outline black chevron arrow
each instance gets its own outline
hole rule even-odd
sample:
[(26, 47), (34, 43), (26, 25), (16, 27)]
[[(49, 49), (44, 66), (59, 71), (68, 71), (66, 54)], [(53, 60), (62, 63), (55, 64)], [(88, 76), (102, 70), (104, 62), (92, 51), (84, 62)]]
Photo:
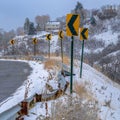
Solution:
[(51, 37), (50, 39), (51, 34), (47, 34), (49, 35), (47, 36), (48, 40), (51, 40)]
[(87, 27), (86, 29), (85, 27), (81, 33), (81, 34), (83, 38), (83, 39), (87, 39), (86, 35), (85, 34), (86, 30), (87, 32)]
[(72, 15), (72, 16), (68, 24), (68, 26), (72, 34), (73, 35), (77, 35), (77, 33), (73, 25), (78, 16), (79, 15)]
[(11, 44), (14, 44), (14, 40), (11, 40)]
[(59, 35), (61, 39), (63, 38), (62, 33), (62, 32), (61, 30)]

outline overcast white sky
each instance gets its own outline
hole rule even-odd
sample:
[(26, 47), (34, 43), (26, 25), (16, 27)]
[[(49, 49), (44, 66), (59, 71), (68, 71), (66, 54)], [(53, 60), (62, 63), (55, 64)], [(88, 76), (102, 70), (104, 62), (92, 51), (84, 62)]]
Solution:
[(11, 29), (15, 29), (20, 26), (23, 26), (25, 19), (27, 16), (31, 21), (35, 22), (34, 21), (35, 16), (40, 15), (49, 14), (51, 19), (51, 20), (55, 20), (55, 18), (65, 15), (68, 13), (70, 13), (71, 10), (74, 9), (77, 2), (78, 1), (82, 3), (84, 8), (90, 9), (95, 8), (99, 8), (104, 5), (109, 4), (114, 4), (118, 5), (120, 4), (120, 0), (0, 0), (0, 28), (2, 28), (7, 31)]

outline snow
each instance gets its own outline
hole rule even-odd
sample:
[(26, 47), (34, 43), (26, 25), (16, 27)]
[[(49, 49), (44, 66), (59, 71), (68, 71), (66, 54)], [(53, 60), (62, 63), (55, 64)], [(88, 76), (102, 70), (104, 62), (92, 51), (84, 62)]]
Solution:
[(33, 35), (32, 39), (33, 38), (41, 38), (43, 36), (47, 36), (45, 35), (49, 34), (49, 32), (43, 31), (40, 32), (36, 34), (38, 35)]
[[(55, 53), (57, 49), (58, 50), (59, 49), (58, 44), (57, 46), (58, 40), (58, 35), (56, 35), (52, 34), (52, 38), (50, 41), (50, 46), (51, 44), (50, 49), (51, 53)], [(28, 48), (28, 44), (27, 41), (29, 40), (29, 36), (25, 35), (26, 36), (17, 36), (14, 38), (12, 39), (14, 39), (18, 42), (16, 42), (19, 47), (20, 45), (21, 44), (25, 44), (26, 48)], [(50, 32), (42, 31), (40, 32), (35, 35), (31, 36), (31, 38), (37, 38), (38, 40), (42, 39), (46, 41), (44, 42), (48, 42), (46, 40), (46, 36), (47, 34), (51, 34)], [(54, 30), (54, 33), (56, 31), (57, 33), (58, 30)]]
[(108, 32), (103, 32), (100, 34), (94, 35), (94, 36), (96, 39), (104, 41), (106, 46), (112, 43), (117, 44), (118, 38), (119, 33), (114, 33), (110, 30), (106, 31)]
[(60, 22), (54, 21), (50, 21), (46, 24), (49, 25), (60, 25)]
[(120, 54), (120, 50), (118, 50), (116, 51), (111, 53), (106, 56), (116, 56), (119, 52)]
[(22, 39), (26, 36), (24, 35), (18, 35), (20, 36), (16, 36), (12, 39)]
[[(24, 117), (24, 120), (37, 120), (37, 118), (39, 118), (39, 116), (46, 116), (45, 102), (38, 103), (35, 105), (35, 107), (30, 110), (30, 112), (29, 112), (29, 116), (26, 116)], [(48, 114), (47, 114), (48, 117), (50, 115), (50, 112), (51, 112), (51, 103), (52, 103), (52, 101), (49, 102), (47, 102), (48, 108), (49, 110), (48, 110)], [(39, 120), (39, 119), (38, 120)]]
[[(92, 96), (98, 101), (99, 109), (99, 113), (101, 120), (120, 120), (120, 86), (117, 84), (113, 82), (108, 78), (106, 77), (101, 73), (90, 67), (89, 65), (85, 64), (83, 66), (83, 74), (82, 79), (79, 78), (79, 74), (77, 74), (76, 78), (73, 78), (76, 80), (81, 83), (82, 82), (86, 83), (87, 81), (88, 85), (86, 85), (86, 86), (88, 90), (88, 91), (92, 92)], [(75, 73), (79, 73), (79, 68), (75, 68)]]
[[(86, 85), (88, 91), (92, 92), (93, 97), (98, 101), (99, 112), (99, 116), (101, 119), (102, 120), (119, 120), (120, 118), (120, 86), (117, 84), (113, 82), (108, 78), (101, 73), (90, 67), (89, 65), (85, 64), (83, 66), (83, 76), (81, 80), (79, 77), (79, 68), (77, 67), (75, 67), (74, 71), (76, 74), (75, 78), (74, 76), (74, 82), (76, 79), (79, 83), (83, 82), (87, 82), (90, 84)], [(37, 103), (35, 107), (32, 110), (31, 108), (31, 113), (36, 113), (36, 115), (32, 114), (30, 114), (30, 117), (25, 116), (25, 120), (31, 120), (36, 119), (36, 116), (41, 115), (39, 114), (45, 115), (46, 111), (45, 112), (45, 107), (41, 107), (40, 109), (40, 106), (45, 106), (45, 103)], [(51, 105), (53, 101), (49, 101), (48, 104), (49, 108), (48, 112), (50, 115), (51, 109)], [(110, 101), (110, 106), (106, 104), (106, 103)], [(79, 61), (78, 64), (80, 64)]]
[[(92, 96), (98, 101), (99, 113), (99, 118), (102, 120), (119, 120), (120, 118), (120, 86), (117, 84), (113, 82), (108, 78), (101, 73), (90, 67), (89, 65), (85, 64), (83, 66), (83, 75), (81, 80), (79, 77), (79, 68), (77, 67), (74, 68), (74, 73), (75, 71), (76, 75), (74, 78), (74, 81), (76, 81), (80, 83), (87, 82), (89, 83), (86, 87), (88, 91), (88, 92), (92, 92)], [(39, 114), (45, 115), (46, 111), (45, 110), (45, 103), (37, 103), (34, 108), (29, 112), (34, 113), (36, 113), (36, 115), (32, 114), (31, 113), (29, 117), (27, 116), (26, 115), (25, 120), (34, 120), (38, 117), (35, 116), (41, 115)], [(52, 105), (51, 107), (53, 101), (49, 101), (48, 104), (49, 108), (48, 109), (48, 113), (50, 116), (51, 109)], [(110, 101), (110, 106), (106, 103)], [(79, 61), (78, 64), (80, 64)], [(40, 107), (41, 106), (43, 107)]]
[(56, 50), (59, 49), (59, 48), (57, 44), (58, 40), (58, 35), (54, 35), (53, 37), (52, 35), (52, 38), (50, 42), (51, 46), (50, 45), (51, 51), (51, 53), (55, 53)]
[(104, 48), (98, 48), (94, 50), (91, 50), (87, 48), (84, 48), (84, 52), (87, 53), (94, 53), (92, 52), (97, 53), (98, 53), (102, 51)]
[[(80, 62), (77, 61), (76, 63), (77, 65), (74, 69), (74, 73), (76, 73), (76, 74), (73, 79), (78, 82), (81, 83), (89, 83), (85, 85), (87, 86), (86, 87), (88, 91), (88, 92), (92, 93), (92, 95), (96, 101), (98, 101), (99, 112), (99, 116), (101, 119), (102, 120), (119, 120), (120, 118), (120, 85), (117, 85), (119, 84), (113, 82), (108, 78), (101, 73), (97, 71), (88, 65), (87, 64), (83, 64), (83, 74), (82, 78), (79, 78), (79, 68)], [(8, 97), (8, 102), (6, 99), (4, 102), (0, 103), (0, 113), (10, 108), (23, 100), (24, 100), (24, 95), (26, 86), (28, 82), (31, 83), (28, 89), (29, 91), (27, 97), (28, 98), (36, 93), (43, 93), (45, 90), (45, 85), (47, 81), (49, 74), (50, 71), (48, 71), (44, 69), (44, 65), (40, 62), (20, 60), (19, 61), (23, 62), (27, 62), (33, 69), (33, 70), (30, 76), (28, 76), (28, 78), (23, 84), (20, 88), (18, 88), (16, 92), (9, 98)], [(51, 113), (51, 109), (53, 101), (49, 101), (48, 103), (47, 101), (48, 107), (48, 113), (47, 113), (46, 113), (45, 106), (45, 102), (36, 103), (34, 108), (32, 108), (29, 112), (29, 116), (25, 116), (24, 119), (27, 120), (34, 120), (41, 115), (46, 116), (46, 114), (48, 115), (48, 117)], [(49, 82), (49, 84), (55, 89), (57, 89), (57, 83), (54, 79)]]

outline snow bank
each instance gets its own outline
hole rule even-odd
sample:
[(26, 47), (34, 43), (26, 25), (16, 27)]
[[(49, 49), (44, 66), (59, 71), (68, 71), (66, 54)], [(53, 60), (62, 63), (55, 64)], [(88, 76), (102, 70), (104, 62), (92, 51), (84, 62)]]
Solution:
[(92, 91), (93, 96), (96, 100), (97, 102), (98, 100), (99, 109), (99, 113), (101, 120), (120, 120), (120, 85), (117, 85), (119, 84), (113, 82), (108, 78), (101, 73), (90, 67), (89, 65), (85, 64), (83, 66), (83, 75), (81, 80), (79, 77), (79, 72), (77, 71), (80, 71), (79, 68), (75, 68), (75, 73), (78, 73), (74, 79), (79, 81), (80, 83), (82, 82), (86, 82), (89, 84), (85, 86), (87, 87), (87, 88), (91, 93)]

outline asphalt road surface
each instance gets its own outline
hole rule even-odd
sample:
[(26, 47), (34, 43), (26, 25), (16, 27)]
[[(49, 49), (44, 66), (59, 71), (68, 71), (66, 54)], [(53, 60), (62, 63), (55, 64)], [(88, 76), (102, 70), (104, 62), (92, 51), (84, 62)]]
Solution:
[(15, 61), (16, 62), (10, 61), (0, 61), (0, 102), (1, 102), (6, 98), (8, 97), (15, 92), (18, 87), (20, 87), (27, 78), (30, 73), (32, 69), (27, 63)]

